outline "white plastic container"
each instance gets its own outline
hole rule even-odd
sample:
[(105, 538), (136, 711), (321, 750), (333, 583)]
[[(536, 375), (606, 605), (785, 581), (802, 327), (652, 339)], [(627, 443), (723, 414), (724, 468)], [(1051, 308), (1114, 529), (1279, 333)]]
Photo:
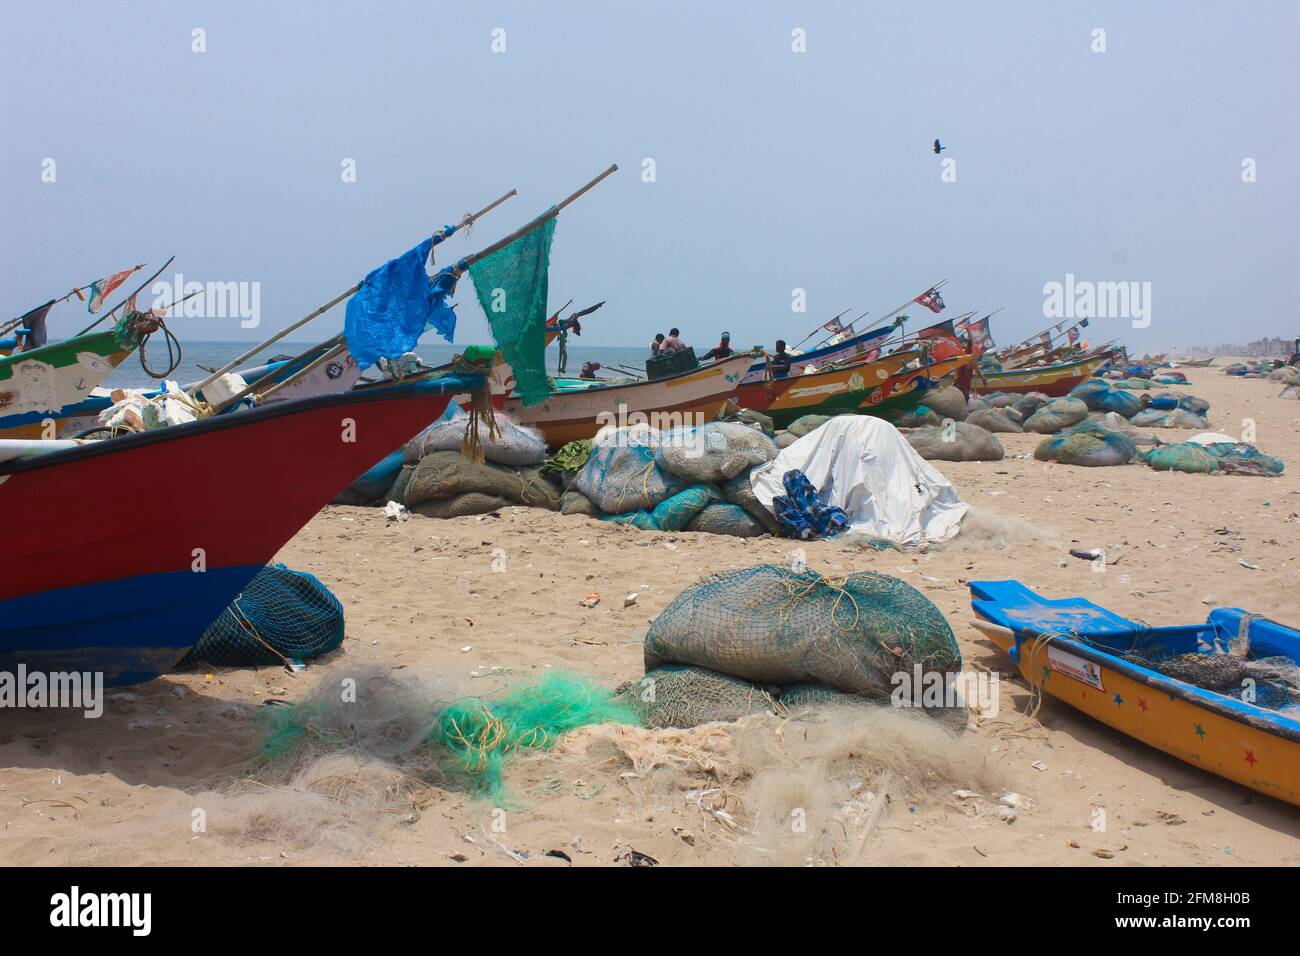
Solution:
[(225, 373), (203, 389), (203, 397), (210, 405), (217, 406), (244, 390), (247, 386), (247, 382), (237, 373)]

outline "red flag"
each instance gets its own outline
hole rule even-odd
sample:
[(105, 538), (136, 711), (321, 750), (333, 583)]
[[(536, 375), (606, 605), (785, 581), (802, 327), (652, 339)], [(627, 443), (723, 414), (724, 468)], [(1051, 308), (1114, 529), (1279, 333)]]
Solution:
[(956, 337), (952, 321), (948, 320), (922, 330), (916, 334), (916, 339), (920, 342), (924, 342), (929, 349), (931, 360), (940, 361), (966, 353), (966, 349), (962, 342)]
[(936, 314), (940, 312), (946, 307), (940, 295), (936, 290), (932, 289), (914, 299), (914, 302), (925, 307)]
[(994, 348), (994, 344), (989, 331), (989, 320), (987, 317), (976, 322), (967, 323), (967, 331), (971, 354), (977, 356)]

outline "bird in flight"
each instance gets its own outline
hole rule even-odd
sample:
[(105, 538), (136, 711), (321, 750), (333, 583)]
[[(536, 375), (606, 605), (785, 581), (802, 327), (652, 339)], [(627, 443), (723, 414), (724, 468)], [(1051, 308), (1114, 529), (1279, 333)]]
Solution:
[(933, 151), (935, 155), (939, 155), (941, 151), (947, 148), (942, 145), (941, 144), (940, 140), (936, 138), (933, 143)]

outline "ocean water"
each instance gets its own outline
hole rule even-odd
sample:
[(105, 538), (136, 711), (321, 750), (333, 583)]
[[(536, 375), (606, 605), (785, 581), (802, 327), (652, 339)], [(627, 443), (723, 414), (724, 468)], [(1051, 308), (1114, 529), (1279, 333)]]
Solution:
[[(169, 377), (183, 385), (200, 381), (209, 373), (204, 367), (220, 368), (252, 347), (252, 342), (222, 342), (182, 341), (182, 363)], [(567, 374), (577, 376), (584, 362), (593, 361), (603, 365), (597, 376), (604, 378), (622, 377), (617, 366), (621, 364), (643, 372), (649, 349), (638, 347), (608, 347), (577, 345), (571, 343), (568, 348), (568, 363)], [(103, 383), (107, 387), (157, 388), (157, 382), (144, 373), (137, 353), (128, 357)], [(295, 342), (284, 340), (245, 363), (246, 367), (258, 365), (277, 355), (284, 356), (299, 354), (318, 343), (305, 341)], [(437, 366), (445, 363), (464, 350), (464, 346), (420, 344), (416, 350), (426, 364)], [(149, 366), (161, 369), (167, 365), (165, 345), (155, 336), (148, 354)], [(557, 374), (558, 349), (553, 345), (547, 351), (548, 371)]]

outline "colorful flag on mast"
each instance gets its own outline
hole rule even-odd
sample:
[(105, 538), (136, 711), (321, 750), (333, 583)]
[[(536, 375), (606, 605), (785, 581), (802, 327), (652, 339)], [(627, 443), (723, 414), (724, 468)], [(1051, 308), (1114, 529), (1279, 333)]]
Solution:
[(925, 307), (934, 313), (939, 313), (946, 307), (940, 295), (935, 289), (930, 289), (925, 293), (915, 298), (914, 302)]
[(97, 314), (101, 311), (104, 299), (123, 283), (135, 272), (144, 266), (139, 265), (131, 269), (123, 271), (92, 283), (88, 303), (88, 311), (92, 314)]

